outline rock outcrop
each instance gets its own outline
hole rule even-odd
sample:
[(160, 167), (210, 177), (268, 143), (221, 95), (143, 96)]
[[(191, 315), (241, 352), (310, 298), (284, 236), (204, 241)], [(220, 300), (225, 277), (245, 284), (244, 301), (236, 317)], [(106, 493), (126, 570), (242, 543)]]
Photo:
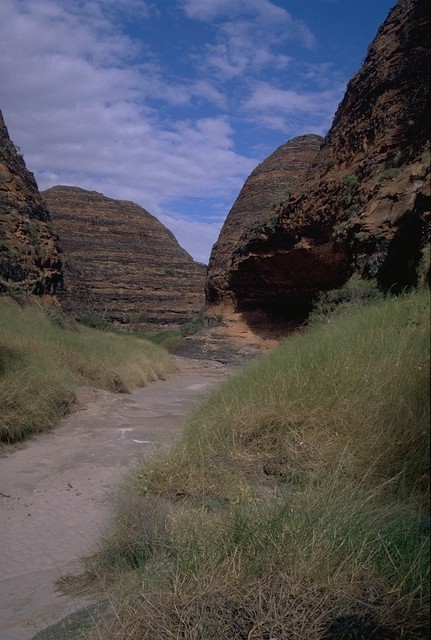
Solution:
[(302, 182), (311, 162), (315, 157), (323, 140), (319, 135), (305, 135), (286, 142), (255, 168), (247, 179), (232, 207), (223, 226), (218, 239), (212, 250), (209, 262), (206, 290), (206, 301), (213, 305), (229, 297), (229, 276), (233, 254), (243, 234), (262, 225), (270, 226), (276, 222), (278, 209), (281, 204)]
[(61, 254), (57, 235), (52, 227), (49, 215), (40, 195), (37, 184), (32, 173), (27, 169), (23, 158), (18, 149), (11, 140), (2, 115), (0, 111), (0, 294), (51, 294), (56, 292), (58, 286), (62, 283), (63, 275)]
[[(417, 284), (429, 235), (427, 222), (430, 214), (430, 69), (430, 10), (427, 0), (399, 0), (371, 44), (362, 68), (350, 81), (331, 128), (300, 186), (295, 188), (277, 212), (277, 220), (244, 229), (229, 258), (229, 265), (223, 281), (214, 277), (210, 267), (207, 289), (207, 315), (211, 318), (211, 310), (228, 298), (237, 312), (250, 313), (261, 311), (275, 318), (290, 319), (306, 315), (310, 303), (319, 291), (338, 287), (354, 274), (364, 278), (375, 277), (383, 288), (395, 290)], [(214, 292), (213, 283), (221, 282)]]
[(202, 311), (204, 300), (204, 286), (206, 267), (194, 261), (188, 253), (180, 247), (172, 233), (147, 211), (133, 202), (112, 199), (96, 192), (68, 186), (55, 186), (41, 193), (59, 236), (65, 258), (65, 280), (64, 291), (60, 292), (59, 299), (63, 310), (77, 319), (85, 317), (102, 318), (116, 325), (136, 329), (152, 326), (178, 325), (191, 320)]

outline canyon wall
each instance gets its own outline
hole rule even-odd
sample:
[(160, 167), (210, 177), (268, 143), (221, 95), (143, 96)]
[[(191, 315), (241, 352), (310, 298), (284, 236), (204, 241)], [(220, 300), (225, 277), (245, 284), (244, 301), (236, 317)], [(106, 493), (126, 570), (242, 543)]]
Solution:
[(0, 113), (0, 294), (53, 294), (62, 283), (63, 275), (61, 252), (57, 235), (52, 226), (49, 215), (40, 195), (33, 175), (27, 168), (19, 149), (11, 140), (1, 112)]
[[(430, 9), (427, 0), (399, 0), (371, 44), (362, 67), (349, 83), (330, 130), (304, 177), (291, 191), (272, 219), (267, 218), (253, 226), (245, 225), (225, 261), (228, 266), (222, 279), (218, 276), (216, 259), (210, 263), (207, 285), (207, 318), (219, 314), (225, 302), (238, 313), (249, 314), (263, 312), (269, 317), (291, 319), (304, 317), (319, 291), (338, 287), (353, 275), (363, 278), (375, 278), (383, 288), (398, 291), (418, 283), (425, 269), (424, 262), (429, 237), (430, 193)], [(222, 251), (216, 244), (216, 255)]]
[(302, 182), (311, 162), (315, 157), (323, 140), (319, 135), (305, 135), (286, 142), (255, 168), (246, 181), (231, 209), (222, 228), (218, 239), (212, 250), (209, 262), (208, 275), (206, 283), (206, 302), (213, 307), (213, 313), (217, 313), (215, 308), (218, 304), (227, 305), (231, 294), (229, 287), (233, 255), (241, 244), (243, 235), (260, 226), (270, 226), (276, 222), (278, 209), (282, 203)]

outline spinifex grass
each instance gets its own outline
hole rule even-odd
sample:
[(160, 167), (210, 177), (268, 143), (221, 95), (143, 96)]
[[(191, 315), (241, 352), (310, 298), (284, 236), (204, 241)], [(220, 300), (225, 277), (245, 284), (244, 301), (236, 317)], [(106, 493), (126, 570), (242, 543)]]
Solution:
[(157, 638), (205, 639), (282, 638), (309, 640), (424, 638), (428, 635), (429, 547), (429, 520), (425, 509), (428, 492), (429, 439), (429, 292), (424, 290), (372, 304), (369, 308), (353, 309), (288, 339), (275, 351), (220, 387), (194, 414), (175, 449), (137, 472), (130, 489), (143, 498), (141, 524), (148, 513), (158, 513), (152, 536), (137, 525), (136, 502), (132, 519), (121, 514), (118, 532), (104, 544), (98, 565), (121, 570), (112, 559), (122, 557), (121, 571), (132, 571), (138, 588), (118, 610), (115, 624), (98, 637), (130, 640)]
[(105, 388), (116, 391), (127, 391), (163, 376), (174, 368), (173, 362), (166, 352), (147, 342), (128, 335), (111, 334), (78, 326), (63, 328), (36, 305), (23, 308), (6, 301), (0, 301), (0, 440), (11, 442), (21, 439), (32, 433), (50, 428), (69, 410), (75, 399), (75, 392), (78, 386), (84, 384)]

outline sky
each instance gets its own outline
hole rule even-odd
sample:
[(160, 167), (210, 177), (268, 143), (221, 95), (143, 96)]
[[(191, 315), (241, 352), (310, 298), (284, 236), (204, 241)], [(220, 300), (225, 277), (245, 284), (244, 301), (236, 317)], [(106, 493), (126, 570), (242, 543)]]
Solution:
[(369, 45), (396, 0), (0, 0), (0, 105), (12, 140), (20, 147), (29, 170), (34, 173), (40, 190), (59, 184), (76, 186), (140, 204), (173, 232), (180, 243), (196, 260), (206, 263), (223, 222), (250, 172), (279, 146), (299, 134), (326, 134), (349, 79), (359, 70)]

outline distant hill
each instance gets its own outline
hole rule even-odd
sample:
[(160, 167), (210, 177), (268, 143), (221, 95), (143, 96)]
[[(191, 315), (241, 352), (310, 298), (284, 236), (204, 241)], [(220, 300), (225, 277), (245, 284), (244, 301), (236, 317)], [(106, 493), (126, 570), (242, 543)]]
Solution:
[(65, 312), (78, 319), (85, 317), (105, 319), (114, 324), (136, 329), (152, 326), (177, 325), (189, 321), (201, 312), (204, 304), (204, 285), (206, 266), (194, 261), (188, 253), (180, 247), (172, 233), (147, 211), (133, 202), (111, 199), (97, 192), (69, 186), (56, 186), (42, 192), (43, 201), (49, 211), (55, 228), (58, 233), (65, 258), (65, 287), (59, 294), (60, 303)]

